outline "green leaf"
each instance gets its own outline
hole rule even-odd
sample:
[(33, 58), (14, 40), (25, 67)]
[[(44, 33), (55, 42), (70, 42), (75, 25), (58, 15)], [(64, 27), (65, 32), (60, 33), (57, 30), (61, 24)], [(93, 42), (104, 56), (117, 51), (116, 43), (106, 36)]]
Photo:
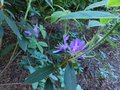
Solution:
[(36, 49), (37, 48), (36, 44), (37, 46), (37, 40), (36, 39), (32, 37), (33, 38), (30, 38), (29, 42), (30, 42), (28, 46), (29, 48)]
[(39, 44), (39, 45), (44, 47), (48, 47), (47, 43), (42, 41), (41, 41), (37, 43)]
[(44, 25), (40, 25), (39, 28), (40, 31), (44, 39), (46, 38), (47, 34), (44, 27), (42, 26)]
[(14, 45), (15, 44), (11, 44), (7, 45), (0, 53), (0, 56), (5, 56), (6, 55), (13, 49)]
[(88, 24), (88, 28), (99, 26), (105, 26), (105, 24), (103, 24), (96, 20), (90, 20)]
[(48, 78), (45, 84), (44, 90), (54, 90), (53, 84), (49, 78)]
[(77, 87), (76, 83), (76, 79), (75, 70), (68, 64), (66, 67), (64, 75), (64, 81), (65, 79), (64, 83), (65, 81), (66, 90), (76, 90), (76, 85)]
[(32, 83), (37, 82), (45, 78), (54, 71), (54, 69), (53, 65), (48, 65), (50, 66), (46, 66), (42, 68), (39, 68), (33, 73), (25, 80), (25, 83)]
[(106, 0), (102, 0), (104, 1), (97, 2), (90, 5), (85, 8), (85, 10), (93, 9), (94, 8), (106, 5), (107, 3), (107, 1)]
[(51, 16), (51, 19), (52, 23), (56, 22), (58, 19), (68, 14), (69, 13), (71, 12), (68, 10), (65, 11), (58, 11), (54, 12)]
[(3, 11), (0, 10), (0, 21), (1, 23), (4, 19), (4, 15)]
[(45, 0), (49, 6), (53, 9), (53, 0)]
[(110, 18), (106, 18), (108, 19), (100, 19), (100, 21), (102, 24), (106, 24), (114, 19)]
[(116, 15), (114, 15), (108, 12), (100, 11), (79, 11), (77, 12), (73, 12), (63, 16), (62, 18), (61, 16), (61, 20), (68, 19), (95, 19), (108, 18), (118, 18), (118, 16)]
[(4, 31), (2, 27), (0, 25), (0, 37), (1, 39), (4, 35)]
[(113, 7), (116, 6), (114, 7), (118, 6), (116, 7), (120, 6), (120, 0), (108, 0), (107, 5), (107, 7)]
[(22, 40), (18, 38), (17, 37), (19, 45), (22, 49), (22, 50), (26, 51), (27, 49), (28, 41), (26, 39), (22, 38)]
[(79, 84), (78, 83), (76, 90), (83, 90)]
[[(33, 83), (32, 82), (32, 87), (33, 89), (37, 89), (39, 83), (37, 82)], [(33, 66), (28, 66), (28, 68), (31, 74), (34, 72), (35, 72), (35, 68), (31, 67)]]
[(37, 46), (40, 52), (43, 53), (43, 47), (41, 47), (38, 43)]
[(13, 20), (8, 17), (9, 16), (4, 15), (6, 21), (9, 26), (12, 30), (18, 37), (19, 39), (23, 39), (21, 37), (21, 35), (19, 31), (18, 28)]

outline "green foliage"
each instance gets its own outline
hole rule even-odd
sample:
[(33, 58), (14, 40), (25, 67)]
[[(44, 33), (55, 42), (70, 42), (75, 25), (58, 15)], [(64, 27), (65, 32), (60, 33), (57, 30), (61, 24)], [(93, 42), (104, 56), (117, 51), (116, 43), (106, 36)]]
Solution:
[(22, 49), (22, 50), (26, 51), (27, 49), (28, 41), (24, 38), (22, 38), (22, 40), (18, 38), (17, 37), (19, 45)]
[[(64, 19), (95, 19), (108, 18), (118, 18), (118, 16), (110, 13), (109, 12), (97, 11), (79, 11), (77, 12), (73, 12), (68, 14), (61, 17), (62, 21)], [(92, 13), (92, 14), (91, 15), (91, 13)]]
[(105, 24), (103, 24), (98, 21), (94, 20), (90, 20), (88, 24), (88, 28), (92, 27), (101, 26), (105, 26)]
[(21, 35), (19, 31), (18, 27), (17, 27), (15, 22), (7, 16), (5, 15), (4, 14), (5, 20), (13, 32), (17, 35), (19, 39), (21, 39)]
[(111, 7), (118, 6), (116, 7), (120, 6), (120, 0), (108, 0), (107, 7)]
[(66, 86), (66, 90), (76, 90), (76, 85), (77, 87), (76, 83), (76, 79), (75, 70), (72, 68), (74, 67), (72, 67), (68, 64), (66, 67), (64, 75), (65, 84)]
[(93, 9), (98, 7), (105, 6), (107, 2), (107, 0), (103, 0), (103, 1), (92, 3), (94, 4), (91, 4), (84, 9), (87, 10)]
[(50, 66), (44, 66), (46, 67), (39, 68), (33, 73), (25, 80), (25, 83), (32, 83), (37, 82), (43, 79), (44, 78), (45, 78), (54, 71), (54, 69), (53, 65), (48, 65)]
[[(101, 1), (97, 0), (55, 0), (41, 0), (21, 0), (23, 1), (15, 0), (6, 0), (4, 3), (4, 0), (1, 0), (0, 5), (0, 45), (1, 45), (4, 34), (6, 31), (7, 24), (16, 36), (17, 40), (16, 45), (19, 43), (20, 49), (14, 49), (16, 54), (22, 49), (25, 53), (22, 54), (22, 59), (18, 66), (24, 66), (24, 68), (29, 70), (30, 74), (26, 79), (24, 83), (31, 83), (33, 90), (40, 88), (46, 90), (54, 90), (55, 88), (59, 89), (74, 90), (83, 90), (81, 86), (77, 82), (76, 76), (83, 73), (86, 63), (88, 59), (87, 58), (91, 56), (91, 58), (96, 58), (99, 60), (99, 64), (103, 64), (107, 56), (102, 50), (98, 50), (99, 52), (93, 54), (94, 49), (106, 40), (110, 45), (116, 48), (118, 47), (117, 40), (114, 35), (120, 36), (119, 30), (117, 30), (120, 25), (118, 12), (118, 8), (114, 8), (114, 6), (120, 6), (120, 0), (113, 1), (115, 0), (105, 0)], [(76, 53), (72, 53), (70, 47), (65, 52), (64, 47), (65, 42), (69, 42), (66, 44), (70, 44), (71, 40), (75, 39), (77, 38), (84, 39), (86, 44), (85, 46), (85, 50), (82, 50)], [(103, 67), (99, 67), (98, 73), (102, 76), (99, 76), (103, 78), (108, 78), (110, 75), (110, 69), (114, 71), (112, 67), (108, 64)], [(5, 56), (14, 48), (14, 44), (10, 44), (0, 51), (0, 56)], [(88, 30), (86, 34), (86, 29), (89, 29), (93, 27), (100, 27), (94, 33), (93, 31), (91, 36)], [(55, 45), (57, 48), (57, 50), (63, 50), (59, 53), (56, 54), (52, 52), (55, 50)], [(69, 39), (66, 41), (63, 35), (68, 35)], [(48, 22), (50, 27), (55, 26), (55, 28), (51, 28), (47, 27)], [(32, 26), (38, 25), (37, 30)], [(109, 7), (113, 7), (112, 9), (106, 8), (105, 6)], [(79, 60), (84, 56), (84, 60)], [(38, 37), (35, 36), (37, 31)], [(28, 33), (24, 33), (27, 29)], [(115, 77), (114, 73), (111, 74)], [(110, 36), (111, 33), (114, 36)], [(68, 19), (72, 19), (75, 21), (70, 20)], [(58, 42), (60, 44), (57, 46)], [(15, 53), (15, 57), (17, 56)], [(90, 68), (92, 67), (87, 66)], [(50, 22), (49, 20), (50, 17)]]
[(52, 9), (53, 7), (53, 0), (45, 0)]
[(4, 35), (4, 31), (2, 27), (0, 27), (0, 37), (1, 39)]
[(53, 84), (49, 78), (46, 80), (46, 81), (45, 85), (44, 90), (54, 90)]

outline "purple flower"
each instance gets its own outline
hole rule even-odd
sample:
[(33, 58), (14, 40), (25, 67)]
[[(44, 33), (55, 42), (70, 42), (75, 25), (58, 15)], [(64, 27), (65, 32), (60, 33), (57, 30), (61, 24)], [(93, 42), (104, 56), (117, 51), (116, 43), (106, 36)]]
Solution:
[(69, 48), (70, 52), (74, 53), (84, 50), (85, 46), (85, 41), (81, 40), (77, 38), (73, 40), (70, 42), (70, 44)]
[[(35, 37), (37, 37), (38, 39), (39, 34), (38, 25), (36, 24), (33, 29)], [(29, 30), (25, 30), (24, 33), (25, 31), (26, 36), (30, 37), (32, 34)]]
[(35, 33), (35, 36), (38, 37), (39, 35), (38, 25), (37, 24), (33, 27), (35, 28), (33, 29)]
[[(53, 51), (53, 53), (57, 53), (62, 52), (68, 49), (68, 51), (72, 54), (70, 55), (75, 56), (76, 53), (81, 52), (87, 49), (86, 48), (85, 46), (86, 44), (84, 40), (81, 40), (77, 38), (71, 41), (69, 46), (67, 42), (67, 40), (70, 38), (68, 36), (64, 35), (63, 38), (64, 44), (59, 44), (57, 48), (59, 48), (57, 50)], [(78, 60), (81, 60), (85, 59), (85, 55), (84, 55), (80, 57), (79, 56)]]
[(68, 45), (67, 41), (69, 37), (65, 35), (63, 37), (64, 44), (59, 44), (57, 48), (59, 49), (54, 51), (53, 52), (53, 53), (57, 53), (65, 51), (68, 47)]
[(32, 35), (32, 34), (29, 30), (25, 30), (27, 31), (24, 31), (26, 35), (27, 37), (28, 35), (28, 37)]

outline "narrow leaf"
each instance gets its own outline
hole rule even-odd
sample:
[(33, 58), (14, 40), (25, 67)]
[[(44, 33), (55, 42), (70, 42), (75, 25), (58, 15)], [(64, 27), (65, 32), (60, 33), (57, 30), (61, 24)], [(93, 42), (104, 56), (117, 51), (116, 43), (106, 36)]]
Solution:
[(17, 35), (19, 39), (21, 39), (21, 35), (18, 29), (18, 28), (13, 20), (8, 17), (9, 16), (4, 15), (5, 17), (5, 19), (7, 23), (13, 32)]
[(45, 84), (44, 90), (54, 90), (53, 84), (49, 78), (48, 78)]
[(3, 11), (0, 10), (0, 21), (1, 23), (4, 19), (4, 15)]
[(32, 83), (37, 82), (45, 78), (54, 71), (54, 69), (53, 65), (51, 65), (41, 68), (39, 68), (33, 73), (25, 80), (25, 83)]
[(68, 19), (94, 19), (107, 18), (118, 18), (118, 16), (116, 15), (114, 15), (108, 12), (98, 11), (79, 11), (77, 12), (73, 12), (63, 16), (62, 18), (61, 16), (61, 20)]
[(2, 38), (4, 34), (4, 31), (2, 27), (0, 25), (0, 38)]
[(53, 0), (45, 0), (49, 6), (53, 9)]
[(106, 5), (107, 1), (106, 0), (102, 0), (104, 1), (97, 2), (90, 5), (85, 8), (85, 10), (93, 9), (94, 8)]
[(76, 79), (75, 70), (68, 64), (65, 70), (64, 77), (64, 81), (65, 79), (64, 83), (65, 81), (66, 90), (76, 90), (76, 85), (77, 87), (76, 83)]

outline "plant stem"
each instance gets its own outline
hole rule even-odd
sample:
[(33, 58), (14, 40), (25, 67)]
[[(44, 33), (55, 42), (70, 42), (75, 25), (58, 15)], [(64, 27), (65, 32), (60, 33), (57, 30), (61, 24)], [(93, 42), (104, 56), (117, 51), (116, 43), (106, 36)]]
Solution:
[(3, 70), (1, 71), (0, 76), (1, 78), (1, 76), (9, 66), (11, 63), (15, 58), (13, 58), (15, 54), (17, 47), (18, 43), (16, 43), (16, 45), (12, 54), (12, 56), (11, 56), (9, 61)]
[(24, 20), (25, 19), (26, 20), (28, 13), (31, 7), (31, 4), (32, 0), (29, 0), (27, 10), (25, 14)]

